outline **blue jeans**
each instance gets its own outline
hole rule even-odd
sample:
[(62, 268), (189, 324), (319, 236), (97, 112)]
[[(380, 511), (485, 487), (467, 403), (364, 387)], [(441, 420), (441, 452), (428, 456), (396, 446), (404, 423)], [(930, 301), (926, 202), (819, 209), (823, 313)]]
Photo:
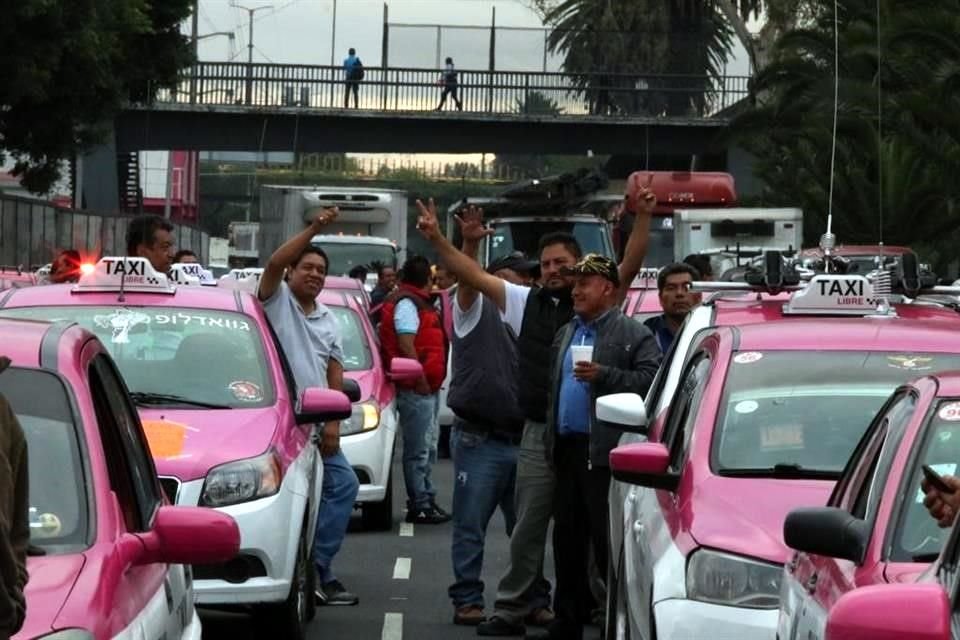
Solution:
[(400, 428), (403, 440), (402, 464), (409, 509), (428, 509), (434, 500), (436, 493), (431, 481), (430, 446), (429, 435), (437, 408), (438, 396), (434, 394), (428, 395), (419, 395), (412, 391), (400, 390), (397, 395)]
[(511, 535), (516, 521), (514, 500), (518, 446), (480, 434), (463, 431), (461, 421), (456, 420), (451, 431), (450, 445), (454, 468), (452, 558), (455, 581), (449, 588), (448, 592), (454, 606), (477, 605), (483, 607), (484, 584), (481, 578), (486, 530), (498, 505), (503, 513), (507, 536)]
[(318, 578), (322, 586), (335, 579), (331, 566), (334, 557), (340, 549), (346, 533), (359, 490), (359, 482), (353, 469), (342, 452), (338, 451), (333, 455), (323, 458), (324, 469), (321, 501), (319, 509), (313, 548), (313, 559), (318, 571)]

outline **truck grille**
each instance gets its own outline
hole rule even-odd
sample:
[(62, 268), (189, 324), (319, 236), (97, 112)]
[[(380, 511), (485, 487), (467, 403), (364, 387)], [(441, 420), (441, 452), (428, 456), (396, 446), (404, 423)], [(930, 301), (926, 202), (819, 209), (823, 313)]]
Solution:
[(176, 505), (180, 488), (180, 481), (174, 477), (160, 477), (159, 479), (163, 492), (167, 497), (171, 505)]

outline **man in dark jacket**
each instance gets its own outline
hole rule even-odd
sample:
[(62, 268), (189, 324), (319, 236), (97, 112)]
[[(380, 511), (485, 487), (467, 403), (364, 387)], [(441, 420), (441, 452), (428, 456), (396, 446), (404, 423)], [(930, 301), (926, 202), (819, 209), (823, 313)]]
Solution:
[[(23, 624), (26, 608), (24, 589), (27, 582), (26, 555), (29, 542), (29, 508), (27, 447), (24, 434), (6, 398), (0, 395), (0, 639), (5, 639), (15, 634)], [(0, 373), (11, 363), (9, 359), (0, 356)]]
[(581, 640), (584, 620), (589, 617), (588, 554), (592, 546), (597, 568), (607, 567), (609, 464), (609, 453), (616, 445), (622, 432), (595, 420), (595, 403), (598, 396), (626, 392), (645, 395), (658, 369), (660, 354), (655, 339), (648, 329), (623, 315), (618, 305), (619, 276), (616, 264), (608, 258), (590, 253), (565, 273), (576, 277), (572, 295), (575, 317), (556, 334), (551, 362), (551, 379), (545, 445), (557, 477), (554, 499), (554, 553), (557, 579), (556, 598), (556, 618), (545, 637)]

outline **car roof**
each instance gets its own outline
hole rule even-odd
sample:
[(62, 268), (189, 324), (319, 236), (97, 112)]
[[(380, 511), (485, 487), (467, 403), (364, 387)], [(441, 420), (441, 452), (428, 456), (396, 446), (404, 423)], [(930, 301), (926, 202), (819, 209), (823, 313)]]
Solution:
[(348, 307), (359, 313), (364, 313), (355, 298), (345, 290), (340, 289), (328, 290), (325, 289), (318, 295), (317, 300), (327, 306), (331, 306)]
[[(914, 313), (904, 305), (897, 308), (898, 318), (798, 316), (781, 316), (779, 321), (771, 322), (763, 321), (746, 324), (740, 322), (728, 323), (729, 316), (718, 314), (718, 324), (738, 326), (738, 350), (773, 350), (886, 351), (955, 353), (957, 349), (957, 331), (960, 326), (960, 316), (949, 310), (943, 318), (935, 318), (926, 313)], [(953, 323), (943, 322), (952, 316)]]
[(88, 305), (111, 305), (181, 307), (201, 308), (217, 310), (239, 311), (243, 309), (242, 298), (251, 294), (225, 288), (193, 286), (178, 286), (173, 294), (146, 292), (124, 292), (124, 302), (118, 302), (118, 292), (74, 292), (75, 284), (62, 284), (29, 287), (9, 290), (0, 295), (0, 308), (43, 306)]
[(954, 370), (952, 371), (940, 371), (932, 374), (928, 377), (935, 379), (937, 383), (937, 397), (960, 397), (960, 371)]
[(363, 285), (359, 280), (347, 277), (339, 276), (327, 276), (324, 282), (325, 289), (350, 290), (354, 290), (358, 291), (363, 289)]
[(377, 236), (363, 235), (337, 235), (333, 234), (327, 235), (319, 234), (311, 237), (311, 242), (324, 242), (334, 244), (338, 243), (347, 244), (359, 244), (357, 243), (394, 247), (394, 242), (388, 239)]
[[(914, 252), (911, 248), (903, 246), (873, 245), (841, 245), (833, 248), (833, 254), (840, 256), (877, 256), (881, 254), (896, 256)], [(801, 250), (801, 257), (819, 257), (823, 256), (823, 250), (817, 247)]]
[(28, 367), (39, 367), (43, 340), (53, 323), (39, 320), (0, 319), (0, 356), (9, 357), (13, 365)]

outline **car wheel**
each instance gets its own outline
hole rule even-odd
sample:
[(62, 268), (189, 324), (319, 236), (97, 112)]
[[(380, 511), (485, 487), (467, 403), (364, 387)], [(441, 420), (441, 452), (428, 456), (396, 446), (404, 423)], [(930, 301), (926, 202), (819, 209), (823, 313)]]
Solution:
[(363, 503), (361, 516), (363, 528), (369, 531), (390, 531), (393, 526), (394, 515), (393, 506), (393, 470), (389, 473), (385, 496), (382, 501), (374, 503)]
[(314, 600), (315, 572), (311, 558), (310, 548), (305, 539), (305, 528), (299, 544), (289, 595), (284, 602), (263, 606), (258, 617), (263, 627), (263, 631), (269, 631), (271, 636), (291, 640), (306, 640), (306, 624), (316, 613), (316, 606)]

